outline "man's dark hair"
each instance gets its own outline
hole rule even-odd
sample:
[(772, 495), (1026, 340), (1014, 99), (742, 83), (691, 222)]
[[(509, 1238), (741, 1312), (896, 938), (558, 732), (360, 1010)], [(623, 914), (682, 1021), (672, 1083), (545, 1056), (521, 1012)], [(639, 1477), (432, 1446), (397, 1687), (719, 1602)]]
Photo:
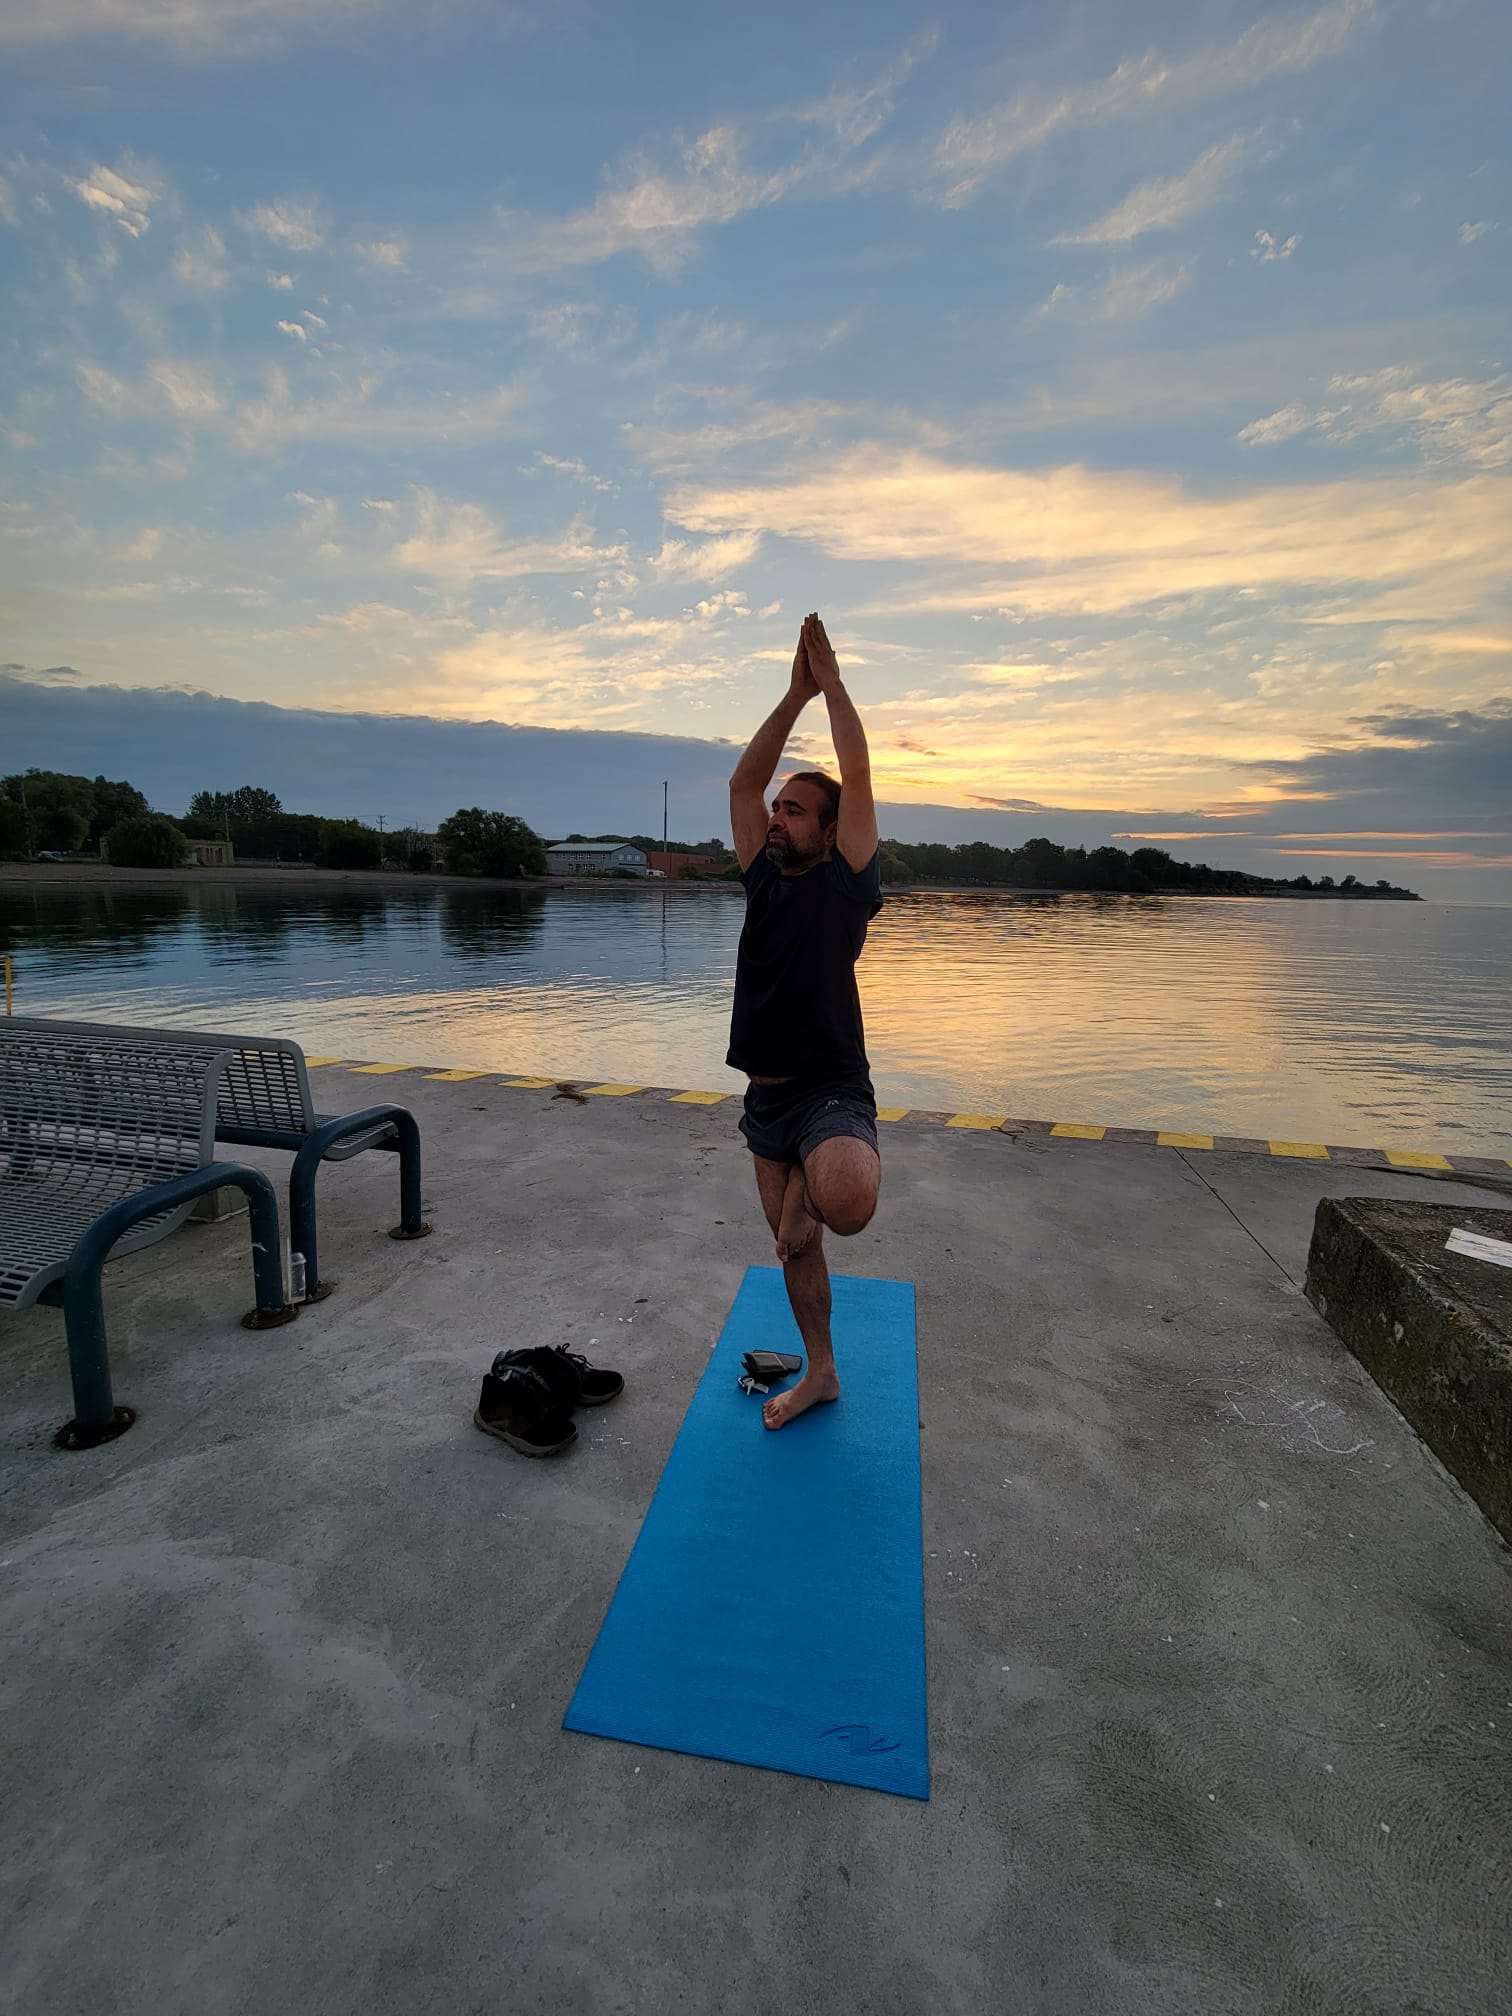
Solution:
[(811, 770), (794, 773), (789, 781), (810, 783), (820, 790), (824, 801), (821, 817), (821, 824), (838, 823), (842, 788), (840, 782), (822, 771)]

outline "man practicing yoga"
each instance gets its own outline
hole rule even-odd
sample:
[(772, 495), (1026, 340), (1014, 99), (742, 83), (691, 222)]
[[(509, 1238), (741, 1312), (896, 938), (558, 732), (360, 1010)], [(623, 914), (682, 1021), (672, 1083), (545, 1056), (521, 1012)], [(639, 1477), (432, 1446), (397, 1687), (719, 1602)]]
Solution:
[[(881, 899), (877, 825), (864, 732), (820, 618), (812, 613), (803, 622), (787, 695), (759, 729), (730, 779), (732, 830), (748, 905), (739, 946), (728, 1063), (749, 1076), (740, 1128), (754, 1157), (757, 1184), (807, 1355), (806, 1373), (795, 1387), (766, 1401), (764, 1425), (777, 1430), (810, 1407), (839, 1397), (830, 1330), (831, 1294), (822, 1233), (858, 1234), (874, 1216), (880, 1181), (875, 1108), (854, 967)], [(797, 771), (781, 785), (768, 808), (763, 795), (800, 712), (820, 692), (825, 699), (842, 782), (818, 771)]]

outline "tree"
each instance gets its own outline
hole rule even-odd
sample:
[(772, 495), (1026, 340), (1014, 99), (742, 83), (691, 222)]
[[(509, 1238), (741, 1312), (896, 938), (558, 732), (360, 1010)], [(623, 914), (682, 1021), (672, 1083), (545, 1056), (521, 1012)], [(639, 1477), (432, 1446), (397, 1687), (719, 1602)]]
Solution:
[(355, 820), (327, 820), (320, 823), (320, 849), (317, 858), (321, 866), (340, 869), (376, 869), (381, 865), (382, 837), (377, 831)]
[(1171, 871), (1174, 865), (1172, 858), (1166, 851), (1153, 847), (1142, 847), (1135, 850), (1129, 858), (1132, 869), (1145, 878), (1150, 886), (1157, 887), (1172, 881)]
[(421, 829), (406, 827), (391, 831), (385, 838), (385, 859), (398, 861), (415, 873), (429, 873), (434, 865), (434, 848), (430, 836)]
[(1131, 867), (1130, 856), (1123, 850), (1109, 845), (1095, 849), (1087, 856), (1086, 867), (1090, 886), (1099, 890), (1123, 891), (1149, 887), (1147, 880)]
[(169, 819), (159, 814), (146, 813), (122, 820), (113, 827), (109, 835), (109, 855), (112, 865), (151, 868), (177, 868), (187, 864), (191, 846), (183, 832)]
[(96, 776), (92, 783), (95, 811), (88, 830), (88, 842), (98, 850), (102, 839), (125, 819), (146, 814), (151, 809), (145, 796), (128, 782), (108, 780), (102, 776)]
[(8, 798), (21, 804), (30, 818), (32, 847), (43, 851), (74, 852), (83, 844), (95, 812), (95, 794), (89, 779), (67, 773), (46, 772), (35, 768), (5, 778), (2, 785)]
[(439, 826), (436, 838), (452, 873), (501, 877), (545, 873), (547, 865), (542, 840), (521, 818), (476, 807), (458, 810)]
[(900, 853), (895, 843), (885, 840), (879, 844), (879, 864), (880, 878), (884, 885), (895, 886), (908, 883), (913, 880), (913, 874), (907, 862)]
[(190, 802), (189, 811), (193, 815), (235, 825), (242, 824), (265, 823), (278, 817), (283, 809), (277, 794), (262, 787), (245, 785), (228, 792), (214, 792), (203, 790), (195, 793)]
[(1026, 881), (1036, 886), (1055, 887), (1060, 883), (1064, 855), (1061, 848), (1046, 837), (1038, 836), (1027, 840), (1019, 851)]
[(26, 811), (18, 800), (13, 800), (7, 795), (0, 795), (0, 859), (26, 859), (31, 853), (31, 827)]

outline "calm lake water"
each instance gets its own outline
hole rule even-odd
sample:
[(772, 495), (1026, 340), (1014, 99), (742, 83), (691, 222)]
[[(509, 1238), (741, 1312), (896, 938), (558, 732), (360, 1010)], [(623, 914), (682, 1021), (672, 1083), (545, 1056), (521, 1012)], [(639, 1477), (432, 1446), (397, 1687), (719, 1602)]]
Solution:
[[(859, 968), (874, 1077), (881, 1103), (1061, 1120), (1512, 1156), (1512, 910), (1408, 904), (950, 893), (889, 896)], [(742, 903), (738, 890), (632, 888), (354, 893), (253, 888), (35, 890), (0, 886), (0, 943), (15, 959), (18, 1011), (134, 1022), (254, 1028), (297, 1038), (313, 1053), (687, 1088), (734, 1089), (743, 1082), (722, 1064)]]

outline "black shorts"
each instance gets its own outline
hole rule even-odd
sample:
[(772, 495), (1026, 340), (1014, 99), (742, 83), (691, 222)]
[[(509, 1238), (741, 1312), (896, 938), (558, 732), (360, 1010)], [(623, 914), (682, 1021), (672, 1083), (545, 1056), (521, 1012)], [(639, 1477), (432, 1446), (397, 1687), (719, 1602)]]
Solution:
[(868, 1077), (829, 1081), (802, 1080), (773, 1085), (749, 1084), (739, 1127), (752, 1153), (775, 1162), (800, 1164), (824, 1140), (840, 1137), (860, 1139), (878, 1151), (875, 1096)]

